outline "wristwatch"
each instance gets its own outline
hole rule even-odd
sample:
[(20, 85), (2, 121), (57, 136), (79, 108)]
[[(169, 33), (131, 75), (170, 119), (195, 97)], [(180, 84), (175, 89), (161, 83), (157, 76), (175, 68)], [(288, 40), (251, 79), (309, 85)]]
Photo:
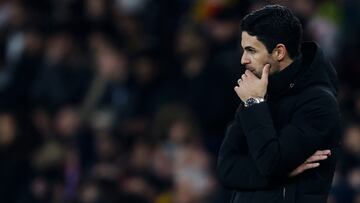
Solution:
[(244, 102), (244, 106), (247, 108), (255, 104), (258, 104), (263, 102), (266, 100), (263, 98), (254, 98), (252, 97), (248, 99)]

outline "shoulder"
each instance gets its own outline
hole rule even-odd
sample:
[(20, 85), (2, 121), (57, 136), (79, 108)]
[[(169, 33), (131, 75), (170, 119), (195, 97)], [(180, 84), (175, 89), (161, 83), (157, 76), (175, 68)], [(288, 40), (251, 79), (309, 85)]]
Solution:
[(308, 120), (322, 120), (328, 122), (332, 124), (336, 123), (340, 121), (340, 113), (339, 106), (337, 100), (335, 96), (329, 89), (322, 87), (310, 87), (302, 92), (297, 99), (295, 106), (294, 118), (300, 118)]
[(320, 86), (313, 86), (308, 88), (307, 88), (298, 95), (297, 100), (297, 106), (300, 107), (304, 105), (308, 105), (310, 104), (317, 105), (315, 104), (320, 105), (326, 107), (334, 107), (338, 108), (338, 103), (337, 99), (335, 95), (328, 87)]

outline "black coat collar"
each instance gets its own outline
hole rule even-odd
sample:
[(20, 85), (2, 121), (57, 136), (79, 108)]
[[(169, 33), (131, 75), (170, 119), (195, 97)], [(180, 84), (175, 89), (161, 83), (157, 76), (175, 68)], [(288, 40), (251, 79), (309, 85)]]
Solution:
[(272, 75), (269, 76), (268, 92), (267, 95), (273, 98), (279, 96), (288, 90), (294, 87), (294, 81), (296, 77), (300, 71), (302, 66), (302, 56), (300, 55), (287, 67), (281, 71)]

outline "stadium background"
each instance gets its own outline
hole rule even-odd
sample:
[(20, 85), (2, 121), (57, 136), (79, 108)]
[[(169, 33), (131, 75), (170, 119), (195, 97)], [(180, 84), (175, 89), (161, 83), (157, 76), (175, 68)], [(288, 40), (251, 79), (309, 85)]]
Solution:
[(330, 203), (341, 203), (360, 202), (360, 46), (360, 0), (291, 0), (267, 1), (245, 0), (0, 0), (0, 203), (110, 203), (114, 202), (151, 203), (219, 203), (228, 201), (229, 194), (217, 181), (215, 169), (217, 151), (223, 137), (226, 126), (231, 120), (239, 101), (232, 89), (240, 73), (239, 20), (250, 11), (272, 3), (289, 6), (300, 19), (304, 27), (304, 40), (315, 40), (320, 44), (337, 69), (341, 83), (339, 97), (344, 123), (343, 144), (344, 152), (338, 165), (329, 199)]

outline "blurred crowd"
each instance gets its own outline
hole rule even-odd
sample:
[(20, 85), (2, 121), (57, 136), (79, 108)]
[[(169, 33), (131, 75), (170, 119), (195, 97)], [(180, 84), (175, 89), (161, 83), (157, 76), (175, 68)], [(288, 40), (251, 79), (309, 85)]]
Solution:
[(291, 7), (304, 25), (304, 40), (316, 40), (337, 68), (341, 82), (339, 98), (343, 116), (343, 152), (334, 178), (329, 203), (360, 203), (360, 55), (360, 2), (356, 0), (284, 0), (272, 1), (240, 0), (19, 0), (0, 0), (0, 202), (9, 203), (182, 203), (220, 203), (229, 201), (230, 193), (218, 183), (215, 169), (217, 152), (226, 128), (240, 102), (232, 89), (242, 70), (240, 63), (239, 22), (248, 12), (268, 4), (277, 3)]

